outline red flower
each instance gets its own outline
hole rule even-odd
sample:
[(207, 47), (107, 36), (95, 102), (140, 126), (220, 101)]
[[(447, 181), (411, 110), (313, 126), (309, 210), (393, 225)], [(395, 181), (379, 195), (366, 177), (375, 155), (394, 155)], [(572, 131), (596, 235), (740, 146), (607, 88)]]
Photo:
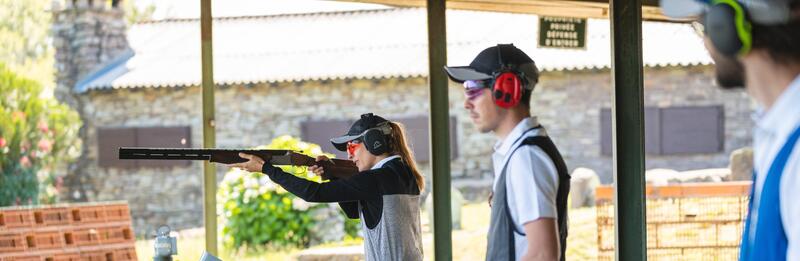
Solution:
[(50, 141), (46, 139), (43, 139), (39, 141), (38, 146), (39, 150), (44, 152), (48, 152), (52, 147), (52, 145)]
[(6, 145), (6, 140), (4, 138), (0, 137), (0, 148), (4, 148)]
[(37, 126), (40, 131), (44, 133), (50, 132), (49, 131), (49, 127), (46, 121), (40, 121)]
[(31, 162), (28, 156), (22, 156), (24, 157), (20, 158), (20, 165), (24, 167), (29, 167), (31, 166)]

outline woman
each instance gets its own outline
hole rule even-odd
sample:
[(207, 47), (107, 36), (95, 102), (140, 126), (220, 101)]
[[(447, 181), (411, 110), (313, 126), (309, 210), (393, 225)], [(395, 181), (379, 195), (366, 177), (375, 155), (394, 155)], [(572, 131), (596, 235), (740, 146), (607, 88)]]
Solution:
[[(348, 156), (358, 167), (359, 173), (347, 179), (335, 179), (325, 183), (317, 183), (285, 173), (278, 168), (264, 163), (263, 159), (252, 155), (240, 154), (247, 162), (230, 165), (254, 172), (266, 173), (272, 181), (279, 184), (291, 193), (309, 202), (337, 202), (349, 218), (360, 218), (364, 234), (365, 254), (366, 260), (422, 260), (423, 256), (421, 243), (419, 199), (420, 191), (424, 191), (424, 178), (418, 170), (408, 147), (403, 129), (399, 124), (369, 113), (362, 115), (360, 119), (353, 124), (346, 135), (331, 139), (334, 146), (339, 150), (348, 152)], [(317, 175), (324, 174), (322, 168), (315, 166), (308, 168)], [(328, 160), (323, 156), (316, 161)]]

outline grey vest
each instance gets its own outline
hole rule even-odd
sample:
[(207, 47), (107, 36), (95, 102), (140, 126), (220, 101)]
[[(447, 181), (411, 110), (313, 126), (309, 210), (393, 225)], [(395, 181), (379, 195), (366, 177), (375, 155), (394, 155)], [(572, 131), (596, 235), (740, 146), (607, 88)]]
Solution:
[[(492, 201), (491, 216), (487, 245), (486, 260), (515, 260), (515, 246), (514, 233), (525, 235), (523, 231), (520, 231), (514, 226), (507, 202), (506, 173), (507, 162), (506, 162), (497, 182)], [(523, 146), (533, 145), (541, 148), (553, 162), (558, 173), (558, 186), (556, 202), (558, 231), (560, 244), (561, 256), (560, 260), (565, 260), (565, 255), (567, 232), (567, 220), (566, 205), (570, 182), (570, 177), (563, 159), (552, 141), (546, 136), (527, 137), (510, 153), (513, 154), (518, 149)]]
[(361, 222), (364, 235), (365, 257), (366, 261), (421, 261), (423, 257), (422, 241), (419, 216), (419, 195), (410, 195), (399, 194), (395, 195), (383, 195), (383, 211), (379, 222), (375, 228), (369, 230), (362, 213)]

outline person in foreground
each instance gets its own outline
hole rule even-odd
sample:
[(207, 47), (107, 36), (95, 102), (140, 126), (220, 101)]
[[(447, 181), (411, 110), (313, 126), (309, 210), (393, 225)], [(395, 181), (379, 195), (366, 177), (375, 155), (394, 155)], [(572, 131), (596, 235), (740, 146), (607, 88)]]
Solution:
[[(347, 179), (334, 179), (329, 182), (317, 183), (283, 172), (281, 169), (265, 163), (264, 159), (254, 155), (240, 154), (247, 162), (228, 165), (253, 172), (261, 172), (291, 193), (309, 202), (337, 202), (348, 217), (353, 219), (360, 218), (364, 236), (365, 258), (370, 261), (396, 260), (401, 261), (414, 261), (423, 259), (419, 203), (420, 192), (424, 190), (424, 178), (418, 169), (408, 146), (403, 128), (399, 123), (390, 121), (371, 113), (362, 115), (351, 127), (346, 135), (331, 139), (334, 146), (339, 150), (348, 152), (348, 156), (358, 167), (359, 173)], [(322, 168), (315, 166), (308, 168), (317, 175), (324, 174)], [(328, 160), (323, 156), (316, 161)]]
[(493, 132), (497, 137), (492, 158), (495, 176), (493, 189), (490, 197), (491, 213), (486, 260), (564, 260), (567, 234), (567, 212), (566, 205), (570, 182), (567, 168), (558, 150), (536, 118), (531, 116), (530, 96), (538, 80), (538, 71), (533, 60), (521, 50), (510, 44), (502, 44), (485, 49), (479, 53), (469, 66), (444, 67), (451, 79), (464, 85), (466, 98), (464, 105), (477, 129), (482, 133)]
[(716, 66), (717, 83), (724, 88), (744, 87), (759, 106), (755, 115), (754, 144), (754, 182), (740, 248), (740, 260), (800, 260), (800, 158), (800, 101), (800, 0), (752, 0), (748, 1), (722, 0), (706, 1), (684, 0), (661, 0), (661, 8), (668, 17), (683, 19), (695, 19), (693, 26), (703, 38), (707, 49)]

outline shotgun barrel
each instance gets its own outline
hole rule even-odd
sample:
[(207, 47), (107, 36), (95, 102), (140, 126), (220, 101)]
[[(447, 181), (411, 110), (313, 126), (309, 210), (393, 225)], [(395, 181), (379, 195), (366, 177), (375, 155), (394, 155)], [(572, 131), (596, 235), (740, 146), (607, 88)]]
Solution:
[(352, 161), (348, 160), (334, 159), (318, 162), (312, 157), (289, 150), (251, 149), (212, 149), (182, 148), (153, 148), (121, 147), (119, 150), (119, 159), (138, 160), (205, 160), (216, 163), (231, 164), (245, 162), (248, 160), (238, 156), (239, 153), (243, 153), (258, 156), (270, 164), (277, 165), (312, 166), (317, 165), (323, 167), (324, 171), (323, 179), (340, 178), (348, 178), (358, 173), (358, 169)]

